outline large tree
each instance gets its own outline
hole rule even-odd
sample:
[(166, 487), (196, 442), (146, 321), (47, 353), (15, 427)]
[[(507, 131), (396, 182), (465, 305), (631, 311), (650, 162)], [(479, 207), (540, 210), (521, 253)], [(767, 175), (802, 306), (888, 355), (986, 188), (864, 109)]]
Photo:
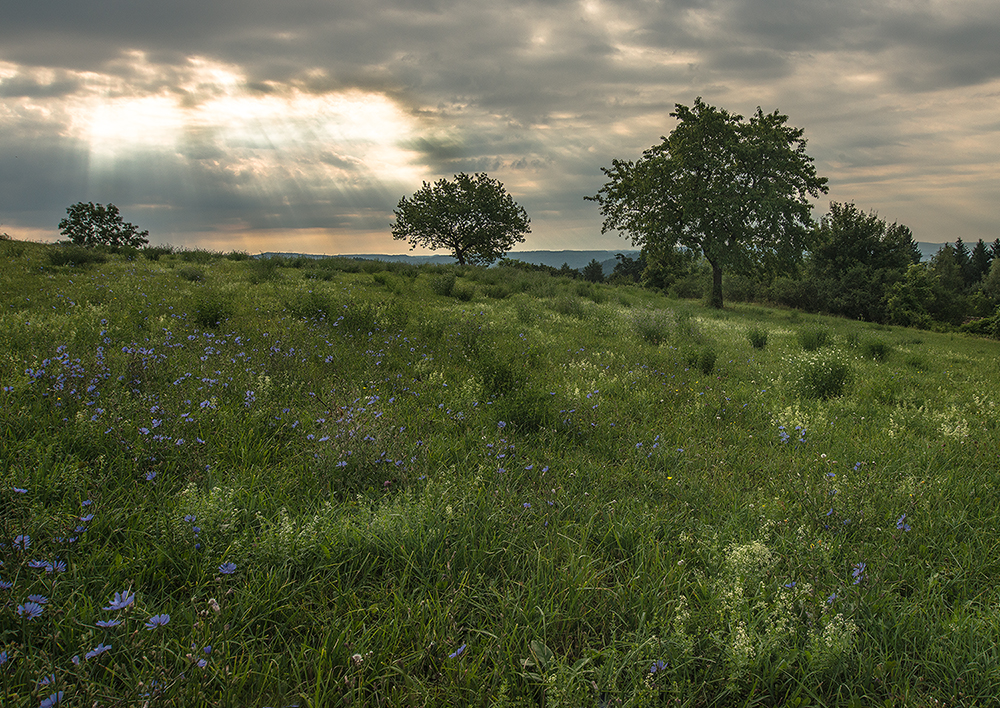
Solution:
[(897, 223), (889, 224), (874, 212), (864, 213), (852, 203), (831, 202), (829, 212), (822, 220), (809, 254), (805, 271), (808, 281), (816, 291), (818, 307), (830, 313), (867, 321), (884, 322), (888, 318), (887, 303), (893, 285), (905, 277), (909, 266), (920, 261), (920, 252), (908, 227)]
[(486, 265), (504, 256), (514, 244), (524, 241), (524, 234), (530, 232), (528, 215), (506, 191), (501, 183), (482, 173), (471, 175), (460, 173), (451, 181), (442, 179), (432, 185), (427, 183), (410, 198), (402, 197), (394, 211), (396, 220), (392, 227), (393, 238), (398, 240), (407, 239), (413, 248), (419, 245), (434, 250), (441, 248), (448, 248), (461, 265), (468, 263)]
[(67, 218), (62, 219), (59, 224), (60, 232), (71, 240), (75, 244), (87, 247), (104, 246), (137, 248), (148, 243), (148, 230), (139, 231), (135, 225), (124, 221), (117, 207), (110, 203), (106, 205), (80, 202), (67, 208)]
[(692, 108), (678, 103), (671, 116), (681, 121), (663, 142), (646, 150), (637, 162), (614, 160), (611, 168), (601, 168), (609, 180), (591, 200), (598, 201), (605, 220), (601, 231), (618, 230), (629, 236), (636, 245), (662, 250), (679, 245), (704, 256), (713, 269), (712, 306), (723, 307), (722, 280), (724, 270), (746, 273), (762, 269), (772, 272), (786, 271), (800, 260), (814, 226), (809, 199), (827, 191), (826, 178), (818, 177), (812, 159), (805, 152), (804, 131), (786, 125), (787, 117), (776, 112), (766, 114), (759, 108), (750, 119), (708, 105), (699, 97)]

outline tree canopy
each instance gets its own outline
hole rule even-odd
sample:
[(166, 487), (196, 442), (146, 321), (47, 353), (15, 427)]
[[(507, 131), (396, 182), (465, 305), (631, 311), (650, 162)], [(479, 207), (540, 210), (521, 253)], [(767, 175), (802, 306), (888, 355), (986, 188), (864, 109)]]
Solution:
[(68, 216), (60, 221), (59, 226), (60, 232), (71, 240), (75, 244), (87, 247), (104, 246), (137, 248), (148, 243), (148, 231), (139, 231), (135, 225), (124, 221), (117, 207), (110, 203), (106, 205), (80, 202), (67, 208)]
[(855, 319), (883, 322), (887, 319), (887, 302), (892, 285), (905, 277), (909, 266), (920, 261), (920, 252), (908, 227), (897, 223), (889, 224), (874, 212), (864, 213), (852, 203), (830, 202), (830, 212), (822, 219), (809, 255), (806, 272), (823, 310)]
[(671, 116), (681, 121), (663, 142), (646, 150), (637, 162), (614, 160), (611, 168), (601, 168), (609, 180), (591, 200), (598, 201), (605, 220), (601, 231), (618, 230), (630, 236), (634, 244), (663, 251), (677, 245), (703, 254), (713, 270), (712, 306), (723, 307), (722, 276), (724, 271), (747, 272), (762, 268), (771, 271), (785, 271), (800, 260), (813, 228), (809, 198), (827, 192), (826, 178), (817, 177), (812, 158), (805, 154), (804, 130), (786, 126), (787, 117), (776, 112), (766, 114), (759, 108), (750, 119), (710, 106), (698, 98), (692, 108), (678, 103)]
[(514, 244), (524, 241), (524, 234), (530, 232), (528, 215), (506, 191), (501, 183), (482, 173), (471, 175), (460, 173), (451, 181), (442, 179), (432, 185), (426, 182), (411, 198), (402, 197), (394, 211), (396, 220), (392, 227), (393, 239), (408, 240), (412, 248), (420, 246), (435, 250), (441, 248), (448, 248), (461, 265), (468, 263), (486, 265), (504, 256)]

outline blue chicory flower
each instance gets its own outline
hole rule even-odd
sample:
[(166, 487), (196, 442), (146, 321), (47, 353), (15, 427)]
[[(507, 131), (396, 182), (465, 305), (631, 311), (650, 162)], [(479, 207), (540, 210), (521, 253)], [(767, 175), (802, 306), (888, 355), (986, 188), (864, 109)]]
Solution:
[(89, 660), (98, 656), (111, 649), (111, 645), (106, 645), (100, 642), (97, 647), (90, 651), (86, 653), (85, 658)]
[(130, 594), (128, 590), (121, 593), (116, 592), (113, 599), (108, 607), (102, 608), (105, 610), (121, 610), (133, 604), (135, 597), (134, 593)]
[(168, 624), (170, 620), (169, 614), (159, 614), (150, 617), (148, 621), (144, 625), (147, 630), (151, 631), (161, 626)]
[(64, 691), (59, 691), (52, 694), (48, 697), (42, 700), (38, 708), (51, 708), (61, 702), (64, 695)]
[(462, 655), (467, 648), (467, 644), (463, 644), (453, 653), (449, 654), (449, 658), (456, 658)]
[(28, 620), (32, 620), (38, 617), (43, 613), (43, 609), (41, 605), (37, 603), (28, 601), (23, 605), (18, 605), (16, 610), (19, 615), (23, 617), (27, 617)]

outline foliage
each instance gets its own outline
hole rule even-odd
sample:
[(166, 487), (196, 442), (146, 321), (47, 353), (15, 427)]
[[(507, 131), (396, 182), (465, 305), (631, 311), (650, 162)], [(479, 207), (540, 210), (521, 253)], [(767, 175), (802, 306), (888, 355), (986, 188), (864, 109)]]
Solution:
[(673, 328), (674, 320), (673, 314), (668, 311), (643, 309), (632, 312), (632, 324), (635, 331), (643, 341), (656, 346), (668, 341)]
[(225, 293), (202, 285), (196, 292), (192, 312), (193, 321), (200, 327), (208, 329), (218, 328), (234, 314), (235, 309), (231, 297)]
[(760, 327), (754, 327), (747, 331), (747, 337), (751, 345), (755, 349), (763, 349), (766, 347), (768, 339), (768, 332)]
[(797, 332), (797, 336), (799, 343), (803, 350), (808, 351), (816, 351), (830, 342), (830, 334), (827, 328), (820, 326), (808, 326), (801, 329)]
[(809, 351), (799, 356), (793, 361), (796, 377), (794, 381), (794, 389), (805, 398), (825, 399), (842, 396), (851, 380), (851, 367), (847, 362), (843, 353), (835, 349), (827, 349), (820, 351)]
[(99, 204), (79, 202), (67, 208), (68, 216), (59, 222), (60, 233), (68, 237), (74, 244), (85, 247), (106, 246), (122, 246), (137, 248), (148, 243), (148, 231), (140, 231), (132, 224), (124, 221), (117, 207), (110, 203), (106, 206)]
[(504, 256), (515, 243), (524, 242), (524, 235), (530, 231), (528, 215), (506, 191), (501, 183), (482, 173), (471, 175), (460, 173), (451, 181), (442, 179), (432, 185), (427, 183), (410, 198), (402, 197), (394, 211), (395, 221), (392, 226), (393, 239), (409, 241), (412, 249), (419, 246), (431, 249), (447, 248), (461, 265), (470, 264), (487, 265)]
[(640, 255), (634, 259), (621, 253), (616, 254), (616, 263), (609, 281), (616, 284), (623, 283), (640, 283), (647, 265), (645, 253), (640, 252)]
[(449, 272), (431, 278), (429, 283), (431, 291), (438, 295), (446, 297), (451, 296), (453, 290), (455, 286), (457, 278), (453, 272)]
[(708, 375), (712, 373), (717, 359), (717, 353), (711, 346), (704, 346), (697, 350), (689, 352), (686, 356), (686, 360), (689, 366), (695, 368), (704, 375)]
[(595, 259), (593, 259), (582, 269), (581, 273), (584, 280), (590, 282), (600, 283), (604, 281), (603, 265)]
[(888, 319), (887, 308), (888, 294), (894, 284), (904, 277), (908, 267), (920, 261), (920, 253), (907, 227), (896, 223), (890, 225), (873, 212), (865, 214), (852, 203), (831, 202), (829, 213), (823, 218), (807, 262), (807, 278), (816, 287), (819, 307), (826, 312), (869, 321), (884, 322)]
[(886, 361), (891, 353), (892, 349), (891, 345), (884, 341), (879, 339), (875, 339), (864, 342), (863, 349), (866, 356), (878, 362), (882, 362)]
[(803, 130), (786, 126), (787, 117), (776, 112), (765, 114), (760, 108), (747, 122), (740, 116), (708, 105), (698, 97), (692, 109), (679, 103), (671, 115), (681, 122), (659, 146), (648, 148), (638, 162), (614, 160), (611, 168), (601, 168), (609, 180), (591, 200), (599, 202), (604, 220), (602, 232), (614, 229), (626, 233), (636, 245), (650, 244), (661, 250), (681, 246), (704, 255), (712, 267), (711, 305), (720, 309), (723, 305), (722, 272), (785, 271), (800, 260), (803, 248), (808, 244), (812, 220), (809, 199), (827, 191), (825, 178), (817, 177), (812, 159), (806, 155)]
[(106, 254), (97, 250), (66, 243), (48, 251), (48, 261), (55, 266), (85, 266), (89, 264), (98, 264), (106, 262), (109, 258)]

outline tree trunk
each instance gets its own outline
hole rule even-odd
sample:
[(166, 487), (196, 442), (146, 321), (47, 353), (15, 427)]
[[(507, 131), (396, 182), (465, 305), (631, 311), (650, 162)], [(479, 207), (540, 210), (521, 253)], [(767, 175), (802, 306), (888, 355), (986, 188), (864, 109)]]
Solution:
[(710, 260), (713, 272), (713, 281), (710, 299), (710, 306), (717, 309), (723, 309), (722, 275), (723, 273), (720, 266)]

